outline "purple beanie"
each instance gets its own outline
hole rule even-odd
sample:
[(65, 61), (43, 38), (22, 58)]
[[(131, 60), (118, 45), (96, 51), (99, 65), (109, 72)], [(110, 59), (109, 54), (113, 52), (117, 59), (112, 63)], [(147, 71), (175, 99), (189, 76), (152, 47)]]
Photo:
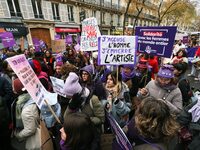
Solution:
[(158, 74), (157, 75), (158, 77), (169, 78), (173, 78), (174, 76), (174, 72), (173, 74), (174, 69), (172, 65), (163, 65), (159, 70)]

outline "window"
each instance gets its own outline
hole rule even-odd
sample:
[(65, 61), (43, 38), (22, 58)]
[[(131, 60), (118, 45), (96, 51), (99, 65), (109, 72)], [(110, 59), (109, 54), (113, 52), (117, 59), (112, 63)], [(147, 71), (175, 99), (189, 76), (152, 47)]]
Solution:
[(20, 9), (19, 3), (18, 0), (7, 0), (10, 11), (11, 16), (16, 17), (22, 17), (22, 15)]
[(96, 18), (96, 10), (93, 10), (92, 12), (92, 16)]
[(102, 24), (105, 24), (105, 13), (103, 11), (102, 16)]
[(52, 8), (54, 20), (60, 20), (59, 9), (58, 3), (52, 3)]
[(68, 15), (69, 21), (74, 22), (73, 10), (73, 6), (68, 6)]
[(41, 6), (41, 0), (32, 0), (32, 4), (35, 18), (39, 18), (43, 19), (43, 16)]
[(118, 21), (117, 26), (120, 26), (120, 15), (118, 15)]

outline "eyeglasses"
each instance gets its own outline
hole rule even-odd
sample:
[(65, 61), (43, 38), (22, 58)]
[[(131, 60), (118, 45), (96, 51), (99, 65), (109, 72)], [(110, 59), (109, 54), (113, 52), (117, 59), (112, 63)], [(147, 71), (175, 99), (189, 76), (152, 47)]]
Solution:
[(90, 75), (87, 73), (82, 73), (82, 75), (86, 76)]

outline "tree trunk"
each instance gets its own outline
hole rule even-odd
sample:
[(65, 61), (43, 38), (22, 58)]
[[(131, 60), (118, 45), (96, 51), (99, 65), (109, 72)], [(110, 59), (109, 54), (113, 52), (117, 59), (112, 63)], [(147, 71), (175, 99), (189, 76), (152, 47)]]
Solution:
[(126, 10), (124, 14), (123, 27), (123, 36), (125, 33), (125, 26), (126, 18), (128, 13), (129, 7), (131, 3), (132, 0), (129, 0), (127, 4)]

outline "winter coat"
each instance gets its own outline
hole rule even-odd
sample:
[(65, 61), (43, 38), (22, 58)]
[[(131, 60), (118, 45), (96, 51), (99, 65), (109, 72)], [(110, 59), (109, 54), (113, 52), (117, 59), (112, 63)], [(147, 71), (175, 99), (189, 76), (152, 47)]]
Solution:
[(90, 77), (90, 81), (86, 82), (86, 83), (82, 81), (80, 81), (81, 85), (87, 87), (90, 91), (90, 97), (92, 97), (92, 95), (96, 95), (99, 99), (99, 100), (106, 99), (106, 93), (102, 83), (100, 79), (93, 80), (94, 75), (93, 74), (93, 70), (92, 65), (87, 65), (89, 66), (86, 66), (81, 69), (80, 70), (80, 74), (84, 71), (88, 72), (88, 73)]
[(193, 138), (192, 137), (192, 141), (188, 146), (189, 150), (199, 150), (200, 136), (200, 120), (199, 120), (196, 122), (192, 122), (192, 117), (191, 113), (188, 112), (188, 110), (189, 110), (198, 102), (196, 101), (192, 103), (184, 108), (184, 109), (180, 114), (179, 116), (178, 114), (177, 120), (182, 126), (187, 127), (192, 134)]
[(148, 96), (151, 96), (157, 99), (161, 99), (164, 100), (169, 107), (171, 112), (177, 114), (178, 112), (179, 114), (183, 107), (182, 101), (182, 97), (180, 89), (179, 89), (176, 85), (174, 89), (168, 90), (165, 89), (160, 87), (156, 82), (156, 80), (153, 80), (151, 81), (147, 84), (145, 88), (147, 88), (148, 92), (146, 96), (142, 96), (140, 97), (144, 98)]
[[(131, 110), (131, 104), (130, 99), (129, 90), (127, 86), (123, 81), (122, 84), (120, 92), (117, 97), (113, 97), (112, 100), (112, 104), (111, 108), (112, 107), (111, 111), (110, 111), (113, 116), (119, 125), (122, 127), (125, 125), (127, 120), (124, 120), (123, 117), (124, 116), (128, 115)], [(102, 104), (104, 107), (105, 108), (107, 103), (109, 103), (108, 100), (102, 100)], [(109, 93), (107, 90), (107, 98)], [(117, 104), (116, 101), (119, 100), (119, 101)]]
[[(22, 108), (21, 115), (21, 119), (23, 124), (23, 128), (15, 130), (14, 135), (15, 136), (12, 142), (12, 145), (18, 150), (25, 149), (26, 141), (30, 136), (34, 136), (34, 135), (37, 130), (37, 128), (39, 124), (39, 114), (38, 109), (35, 103), (32, 99), (31, 99), (27, 101)], [(40, 143), (36, 143), (34, 144), (38, 144)], [(42, 137), (37, 137), (40, 138)]]

